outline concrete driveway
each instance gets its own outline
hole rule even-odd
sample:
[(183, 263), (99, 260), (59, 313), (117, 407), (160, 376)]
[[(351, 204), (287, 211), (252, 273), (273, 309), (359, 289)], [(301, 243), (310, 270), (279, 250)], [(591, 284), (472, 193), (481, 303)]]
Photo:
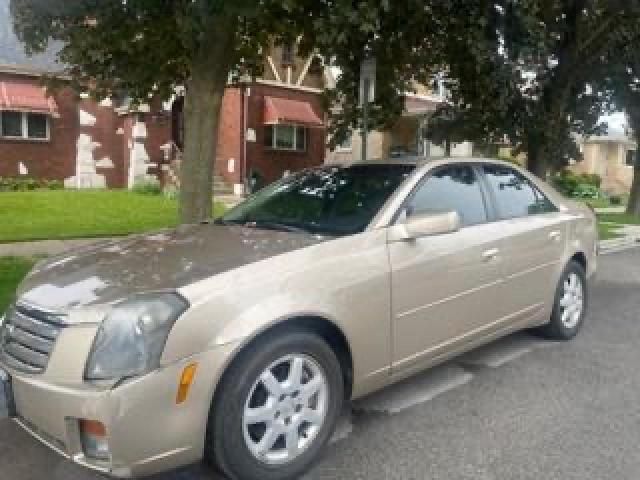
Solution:
[[(305, 480), (508, 479), (630, 479), (637, 480), (640, 470), (640, 291), (640, 248), (601, 256), (600, 272), (591, 293), (591, 313), (583, 330), (576, 340), (565, 344), (543, 341), (526, 333), (513, 335), (352, 405), (345, 414), (336, 437), (321, 460)], [(91, 480), (103, 478), (64, 461), (32, 440), (7, 419), (0, 419), (0, 480)], [(195, 480), (216, 478), (199, 466), (159, 476), (155, 480)]]

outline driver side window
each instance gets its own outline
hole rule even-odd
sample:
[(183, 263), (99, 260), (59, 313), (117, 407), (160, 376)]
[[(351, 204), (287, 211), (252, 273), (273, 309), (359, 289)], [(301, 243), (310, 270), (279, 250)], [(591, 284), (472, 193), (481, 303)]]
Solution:
[(407, 215), (430, 213), (443, 213), (455, 210), (460, 216), (462, 226), (468, 226), (486, 223), (488, 219), (484, 199), (479, 180), (473, 168), (468, 165), (453, 165), (439, 168), (432, 172), (414, 193), (408, 204)]

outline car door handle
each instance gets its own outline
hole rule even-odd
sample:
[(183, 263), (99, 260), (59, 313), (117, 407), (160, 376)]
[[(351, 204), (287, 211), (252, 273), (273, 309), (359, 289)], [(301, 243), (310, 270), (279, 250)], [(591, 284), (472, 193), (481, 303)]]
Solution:
[(490, 261), (494, 259), (498, 256), (499, 252), (499, 248), (493, 248), (486, 251), (482, 254), (483, 259), (486, 261)]
[(556, 241), (560, 240), (561, 236), (561, 232), (559, 231), (553, 231), (549, 233), (549, 239)]

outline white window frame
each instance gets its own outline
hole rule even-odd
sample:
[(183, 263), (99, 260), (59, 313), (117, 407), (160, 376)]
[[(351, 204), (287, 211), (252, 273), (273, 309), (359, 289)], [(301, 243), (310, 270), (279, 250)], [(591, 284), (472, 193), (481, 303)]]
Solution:
[[(270, 124), (266, 127), (271, 127), (272, 136), (270, 144), (265, 147), (270, 150), (303, 153), (307, 152), (308, 138), (307, 127), (297, 124)], [(293, 147), (291, 148), (277, 146), (277, 129), (282, 127), (293, 128)], [(304, 144), (302, 149), (297, 148), (298, 137), (297, 133), (298, 129), (302, 129), (304, 133)]]
[[(0, 139), (29, 141), (34, 142), (46, 142), (50, 141), (50, 135), (51, 123), (50, 116), (44, 113), (19, 111), (15, 110), (0, 110)], [(21, 136), (6, 136), (2, 134), (2, 120), (4, 111), (20, 114), (21, 118), (21, 129), (22, 133)], [(46, 121), (46, 134), (45, 138), (33, 137), (28, 136), (28, 115), (30, 114), (41, 115), (45, 117)]]

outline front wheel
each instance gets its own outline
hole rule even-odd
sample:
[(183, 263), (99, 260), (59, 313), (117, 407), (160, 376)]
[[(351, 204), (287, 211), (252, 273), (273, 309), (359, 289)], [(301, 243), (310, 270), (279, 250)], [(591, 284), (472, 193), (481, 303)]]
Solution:
[(556, 290), (555, 299), (550, 322), (541, 328), (541, 333), (549, 338), (559, 340), (569, 340), (577, 334), (583, 323), (587, 308), (588, 292), (586, 274), (582, 265), (572, 260), (564, 270)]
[(335, 354), (322, 338), (311, 333), (300, 331), (284, 334), (268, 335), (260, 339), (242, 353), (225, 376), (212, 409), (209, 430), (211, 454), (218, 467), (232, 479), (253, 480), (284, 480), (296, 478), (309, 468), (331, 436), (340, 413), (344, 394), (343, 375)]

